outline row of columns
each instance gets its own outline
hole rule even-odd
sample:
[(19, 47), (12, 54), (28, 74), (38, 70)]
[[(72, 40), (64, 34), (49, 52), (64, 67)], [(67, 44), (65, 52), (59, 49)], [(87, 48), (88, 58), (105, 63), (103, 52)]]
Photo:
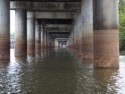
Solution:
[[(16, 19), (15, 25), (16, 29), (15, 30), (15, 57), (26, 57), (28, 53), (29, 56), (35, 56), (35, 54), (41, 54), (41, 51), (44, 51), (42, 50), (47, 48), (45, 47), (49, 47), (50, 42), (53, 43), (49, 40), (51, 40), (55, 41), (51, 38), (51, 39), (49, 38), (47, 43), (47, 37), (49, 34), (47, 36), (47, 32), (44, 27), (45, 26), (40, 25), (40, 23), (36, 20), (35, 22), (35, 16), (33, 12), (28, 12), (24, 9), (16, 9), (15, 12), (15, 21)], [(10, 1), (8, 0), (0, 0), (0, 59), (10, 59)]]
[[(45, 28), (45, 26), (44, 26), (37, 20), (35, 20), (35, 17), (34, 12), (28, 12), (24, 10), (17, 10), (15, 11), (16, 21), (16, 25), (15, 40), (15, 56), (18, 57), (23, 57), (27, 56), (27, 53), (29, 57), (30, 56), (34, 57), (36, 54), (36, 56), (38, 59), (45, 49), (45, 52), (49, 46), (49, 43), (51, 42), (47, 42), (47, 36), (50, 34), (47, 34), (47, 32)], [(50, 40), (49, 38), (48, 41)]]
[(68, 41), (68, 46), (79, 56), (83, 59), (89, 59), (94, 60), (94, 67), (97, 68), (118, 68), (119, 66), (119, 42), (118, 23), (118, 0), (82, 0), (82, 2), (81, 11), (80, 11), (78, 16), (77, 17), (74, 21), (74, 27), (73, 32), (72, 32)]

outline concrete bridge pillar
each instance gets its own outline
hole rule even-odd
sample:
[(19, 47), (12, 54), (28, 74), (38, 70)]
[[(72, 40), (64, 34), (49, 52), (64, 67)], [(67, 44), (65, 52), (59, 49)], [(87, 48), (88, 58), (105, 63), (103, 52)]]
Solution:
[(34, 58), (35, 54), (35, 22), (34, 13), (32, 12), (27, 12), (27, 52), (28, 56), (33, 56)]
[(27, 31), (26, 33), (27, 29), (27, 12), (25, 10), (21, 9), (16, 9), (15, 12), (15, 18), (16, 22), (15, 23), (16, 27), (15, 34), (15, 56), (18, 57), (26, 57), (27, 55)]
[(42, 24), (41, 27), (41, 56), (43, 56), (44, 46), (44, 38), (43, 34), (44, 32), (44, 28)]
[(54, 38), (50, 36), (50, 44), (51, 42), (50, 47), (52, 49), (54, 49)]
[(37, 20), (35, 23), (35, 53), (37, 58), (40, 57), (41, 51), (41, 32), (40, 27), (41, 29), (40, 24)]
[(47, 33), (47, 51), (49, 51), (50, 47), (50, 35), (48, 31)]
[(82, 23), (82, 40), (81, 38), (82, 42), (82, 59), (93, 59), (93, 0), (82, 0), (82, 4), (81, 11), (82, 21), (81, 19)]
[(9, 0), (0, 0), (0, 59), (10, 59), (10, 5)]
[(44, 51), (46, 54), (46, 50), (47, 48), (46, 49), (47, 45), (47, 34), (45, 26), (44, 29), (43, 35), (44, 41)]
[(82, 29), (81, 31), (82, 27), (82, 18), (81, 20), (82, 16), (81, 13), (79, 13), (76, 24), (77, 24), (77, 33), (76, 31), (77, 35), (77, 37), (76, 37), (77, 39), (76, 44), (77, 42), (76, 48), (77, 46), (78, 57), (81, 58), (82, 54)]
[(119, 41), (118, 24), (118, 0), (94, 0), (94, 67), (101, 68), (118, 68), (119, 66)]

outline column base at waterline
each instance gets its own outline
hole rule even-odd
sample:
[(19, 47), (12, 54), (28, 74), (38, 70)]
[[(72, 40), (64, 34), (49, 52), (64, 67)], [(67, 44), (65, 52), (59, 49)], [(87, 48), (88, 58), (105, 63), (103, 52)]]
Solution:
[(22, 50), (24, 51), (20, 50), (22, 51), (16, 50), (15, 51), (15, 57), (19, 58), (23, 58), (27, 57), (27, 51), (25, 50), (26, 51)]
[(93, 60), (93, 34), (87, 34), (87, 35), (82, 37), (82, 52), (81, 50), (82, 54), (82, 59), (85, 60)]
[(97, 68), (119, 68), (119, 35), (118, 30), (95, 30), (94, 33), (94, 67)]
[(35, 57), (35, 45), (34, 41), (27, 41), (27, 55), (33, 57)]
[(10, 58), (10, 40), (9, 42), (7, 38), (7, 40), (5, 39), (1, 39), (0, 37), (0, 60), (9, 60)]

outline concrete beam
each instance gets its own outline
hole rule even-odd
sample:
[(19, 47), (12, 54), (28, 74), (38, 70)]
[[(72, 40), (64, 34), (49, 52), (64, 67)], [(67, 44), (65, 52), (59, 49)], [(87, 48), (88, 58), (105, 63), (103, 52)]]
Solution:
[(64, 25), (72, 25), (73, 23), (73, 19), (38, 19), (40, 23), (45, 25), (49, 24), (53, 24), (58, 25), (56, 24), (61, 25), (59, 24)]
[(46, 27), (47, 32), (71, 32), (72, 30), (72, 28), (68, 27)]
[(50, 24), (52, 25), (46, 25), (46, 28), (47, 32), (71, 32), (73, 27), (72, 25), (54, 25)]
[(70, 36), (67, 34), (51, 34), (51, 37), (56, 38), (68, 38)]
[(12, 10), (20, 8), (29, 10), (40, 11), (45, 11), (43, 12), (47, 11), (51, 12), (52, 11), (57, 11), (55, 12), (60, 11), (69, 11), (67, 12), (71, 11), (74, 12), (78, 10), (80, 10), (81, 3), (79, 2), (36, 2), (22, 1), (11, 1), (10, 4), (10, 9), (14, 9)]
[(59, 24), (47, 24), (46, 27), (51, 27), (49, 28), (54, 27), (67, 28), (73, 28), (73, 25), (67, 25), (61, 24), (63, 25)]
[(76, 14), (75, 12), (35, 12), (35, 18), (38, 19), (75, 19), (73, 18), (77, 15)]

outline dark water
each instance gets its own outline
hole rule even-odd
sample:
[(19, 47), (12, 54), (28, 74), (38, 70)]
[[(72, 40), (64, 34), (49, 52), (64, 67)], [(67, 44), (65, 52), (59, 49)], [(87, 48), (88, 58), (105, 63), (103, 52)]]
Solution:
[[(40, 59), (36, 59), (30, 58), (26, 60), (25, 59), (19, 60), (15, 60), (12, 54), (11, 58), (11, 62), (7, 64), (7, 61), (1, 61), (0, 66), (0, 94), (125, 94), (125, 58), (124, 56), (120, 56), (120, 69), (117, 70), (113, 69), (93, 69), (93, 62), (91, 61), (79, 61), (72, 56), (69, 52), (63, 49), (61, 49), (46, 55)], [(12, 51), (11, 49), (12, 53), (13, 55), (13, 49)]]

